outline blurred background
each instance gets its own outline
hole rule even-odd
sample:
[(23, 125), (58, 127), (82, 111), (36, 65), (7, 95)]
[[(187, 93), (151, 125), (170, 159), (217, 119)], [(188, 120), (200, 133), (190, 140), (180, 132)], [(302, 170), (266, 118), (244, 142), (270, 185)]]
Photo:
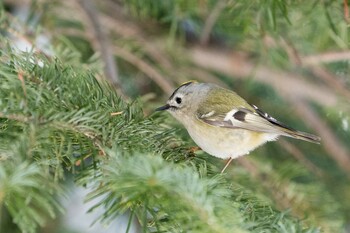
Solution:
[[(1, 20), (1, 51), (7, 46), (23, 51), (33, 51), (50, 58), (79, 61), (86, 67), (97, 72), (95, 78), (108, 81), (118, 95), (128, 102), (139, 101), (145, 117), (153, 117), (153, 109), (163, 104), (176, 87), (189, 80), (215, 83), (235, 91), (250, 103), (258, 106), (272, 116), (294, 128), (319, 135), (322, 139), (321, 146), (283, 138), (277, 142), (269, 143), (242, 159), (235, 161), (227, 171), (229, 179), (250, 190), (263, 200), (275, 207), (325, 232), (350, 232), (350, 64), (350, 29), (349, 4), (347, 0), (265, 0), (257, 1), (235, 0), (20, 0), (3, 0)], [(72, 200), (83, 200), (86, 190), (71, 187), (72, 191), (65, 200), (66, 213), (56, 220), (45, 225), (39, 232), (107, 232), (105, 227), (90, 229), (91, 222), (83, 215), (89, 208), (81, 201), (79, 206), (69, 204)], [(176, 129), (176, 135), (183, 141), (186, 148), (195, 146), (182, 126), (165, 113), (160, 117), (163, 127)], [(208, 162), (212, 173), (218, 173), (224, 164), (222, 160), (210, 156), (198, 150), (195, 156)], [(111, 232), (125, 232), (129, 219), (127, 213), (117, 220)], [(137, 222), (131, 226), (130, 232), (139, 232)], [(72, 220), (81, 215), (77, 222)]]

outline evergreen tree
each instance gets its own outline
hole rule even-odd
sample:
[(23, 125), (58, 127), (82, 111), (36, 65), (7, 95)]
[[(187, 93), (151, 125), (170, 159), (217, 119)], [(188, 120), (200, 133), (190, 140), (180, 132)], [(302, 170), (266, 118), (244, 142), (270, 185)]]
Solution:
[[(350, 218), (350, 204), (348, 200), (350, 171), (349, 140), (349, 72), (348, 31), (348, 9), (338, 1), (313, 2), (297, 1), (196, 1), (112, 0), (100, 1), (33, 1), (28, 9), (29, 13), (22, 22), (11, 10), (23, 6), (21, 1), (5, 1), (1, 7), (0, 72), (0, 232), (39, 232), (65, 211), (61, 202), (69, 194), (67, 179), (73, 179), (76, 186), (92, 190), (86, 197), (87, 202), (99, 200), (90, 210), (100, 209), (104, 212), (96, 221), (108, 224), (124, 212), (130, 212), (130, 221), (135, 218), (144, 232), (340, 232), (345, 230)], [(194, 144), (181, 126), (170, 117), (153, 113), (154, 107), (164, 102), (168, 94), (180, 83), (191, 79), (216, 83), (233, 89), (274, 115), (298, 129), (310, 127), (323, 138), (321, 146), (287, 140), (268, 144), (250, 155), (236, 161), (224, 174), (219, 174), (224, 162), (194, 149)], [(18, 49), (20, 43), (27, 43), (32, 49), (25, 51)]]

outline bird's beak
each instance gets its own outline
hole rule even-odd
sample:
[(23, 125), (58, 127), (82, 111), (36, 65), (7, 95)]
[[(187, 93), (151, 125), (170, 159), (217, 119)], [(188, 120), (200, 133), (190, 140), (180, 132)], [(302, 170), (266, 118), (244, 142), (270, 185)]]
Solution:
[(160, 111), (167, 110), (171, 107), (169, 106), (171, 105), (167, 104), (166, 105), (156, 108), (155, 111)]

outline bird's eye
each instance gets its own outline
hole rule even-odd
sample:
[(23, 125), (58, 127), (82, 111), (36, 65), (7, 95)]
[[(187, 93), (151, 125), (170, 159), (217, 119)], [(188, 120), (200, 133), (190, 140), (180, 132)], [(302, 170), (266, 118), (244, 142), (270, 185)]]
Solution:
[(181, 104), (182, 103), (182, 99), (180, 97), (176, 97), (175, 100), (177, 104)]

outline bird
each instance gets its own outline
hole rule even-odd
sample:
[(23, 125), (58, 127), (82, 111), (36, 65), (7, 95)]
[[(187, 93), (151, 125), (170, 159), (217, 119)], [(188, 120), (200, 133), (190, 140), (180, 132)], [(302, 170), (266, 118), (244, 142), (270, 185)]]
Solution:
[(257, 107), (248, 103), (235, 92), (211, 83), (201, 83), (194, 81), (189, 81), (179, 86), (172, 94), (164, 105), (154, 110), (157, 111), (167, 111), (185, 127), (188, 133), (193, 140), (202, 150), (211, 155), (228, 161), (220, 172), (223, 173), (233, 159), (249, 154), (253, 150), (269, 141), (276, 141), (280, 136), (284, 136), (309, 142), (320, 144), (321, 138), (315, 135), (309, 133), (298, 131), (282, 123)]

